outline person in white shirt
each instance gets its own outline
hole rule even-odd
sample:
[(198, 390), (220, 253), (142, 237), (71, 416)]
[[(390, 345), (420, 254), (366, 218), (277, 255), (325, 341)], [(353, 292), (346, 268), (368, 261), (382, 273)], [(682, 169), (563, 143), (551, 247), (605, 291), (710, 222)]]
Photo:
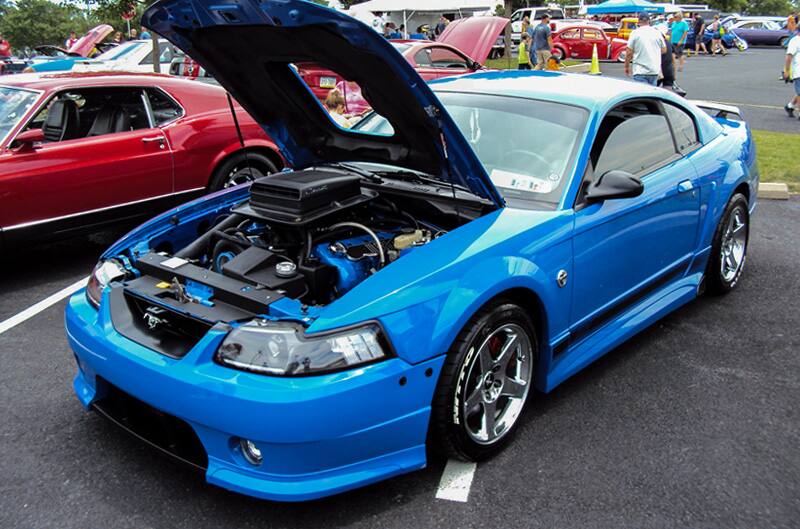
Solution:
[(786, 80), (792, 81), (795, 93), (794, 97), (790, 101), (785, 108), (790, 117), (794, 117), (795, 110), (800, 110), (800, 33), (795, 33), (788, 45), (786, 55), (783, 75)]
[(656, 86), (661, 69), (661, 55), (666, 52), (666, 45), (663, 35), (656, 29), (650, 26), (650, 16), (646, 13), (639, 13), (639, 27), (632, 32), (628, 40), (625, 61), (625, 76), (632, 76), (633, 80)]

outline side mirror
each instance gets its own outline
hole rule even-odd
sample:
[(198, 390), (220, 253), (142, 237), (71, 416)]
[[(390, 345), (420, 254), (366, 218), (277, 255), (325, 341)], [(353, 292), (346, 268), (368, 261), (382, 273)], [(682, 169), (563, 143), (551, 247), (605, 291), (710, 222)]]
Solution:
[(41, 143), (45, 141), (44, 131), (40, 128), (33, 129), (30, 129), (18, 134), (14, 141), (18, 151), (28, 151), (33, 149), (35, 143)]
[(476, 61), (473, 61), (470, 67), (473, 70), (477, 71), (482, 69), (483, 67), (481, 64)]
[(641, 195), (644, 189), (642, 182), (632, 174), (625, 171), (617, 170), (612, 170), (603, 174), (588, 187), (585, 197), (587, 203), (599, 202), (610, 199), (632, 198)]

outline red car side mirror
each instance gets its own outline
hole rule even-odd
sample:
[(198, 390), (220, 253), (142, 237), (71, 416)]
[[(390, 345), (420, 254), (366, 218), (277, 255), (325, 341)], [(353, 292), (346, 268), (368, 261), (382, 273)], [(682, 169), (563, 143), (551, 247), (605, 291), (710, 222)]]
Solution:
[(39, 128), (26, 130), (18, 135), (17, 136), (14, 141), (18, 151), (26, 151), (34, 149), (34, 143), (41, 143), (45, 141), (44, 131)]

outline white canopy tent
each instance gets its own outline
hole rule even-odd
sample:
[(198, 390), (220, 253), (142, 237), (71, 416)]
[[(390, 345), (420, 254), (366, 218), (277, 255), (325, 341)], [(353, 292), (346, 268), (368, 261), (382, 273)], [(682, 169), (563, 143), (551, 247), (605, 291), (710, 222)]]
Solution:
[[(409, 19), (416, 13), (424, 13), (428, 14), (439, 13), (458, 13), (462, 15), (493, 10), (499, 0), (369, 0), (369, 1), (351, 6), (347, 12), (356, 18), (369, 23), (365, 14), (370, 13), (402, 13), (403, 25), (407, 28)], [(383, 27), (374, 29), (381, 32)]]

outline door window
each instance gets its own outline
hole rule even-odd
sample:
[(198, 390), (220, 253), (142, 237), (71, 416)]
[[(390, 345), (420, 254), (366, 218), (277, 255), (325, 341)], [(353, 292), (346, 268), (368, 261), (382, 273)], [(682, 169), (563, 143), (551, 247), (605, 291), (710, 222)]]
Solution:
[(688, 113), (671, 104), (664, 104), (665, 112), (671, 125), (677, 146), (678, 151), (682, 154), (687, 154), (700, 145), (694, 120)]
[(430, 48), (426, 48), (416, 53), (414, 57), (415, 63), (420, 67), (432, 67), (432, 63), (430, 54), (431, 52)]
[(174, 120), (183, 115), (183, 108), (159, 89), (147, 88), (146, 91), (153, 114), (155, 126), (161, 126)]
[(602, 34), (599, 30), (593, 29), (583, 29), (583, 38), (587, 40), (604, 40)]
[(651, 171), (676, 156), (676, 150), (666, 117), (660, 113), (658, 105), (653, 101), (640, 101), (624, 104), (608, 113), (601, 123), (591, 153), (591, 159), (594, 175), (601, 175), (612, 170), (622, 170), (636, 175)]
[(565, 40), (572, 40), (579, 39), (579, 30), (577, 29), (569, 29), (571, 30), (566, 30), (561, 33), (560, 35), (560, 39)]
[(149, 128), (150, 124), (143, 98), (143, 91), (139, 88), (118, 88), (94, 88), (64, 91), (54, 97), (33, 119), (28, 125), (27, 129), (40, 128), (44, 129), (46, 142), (63, 141)]

